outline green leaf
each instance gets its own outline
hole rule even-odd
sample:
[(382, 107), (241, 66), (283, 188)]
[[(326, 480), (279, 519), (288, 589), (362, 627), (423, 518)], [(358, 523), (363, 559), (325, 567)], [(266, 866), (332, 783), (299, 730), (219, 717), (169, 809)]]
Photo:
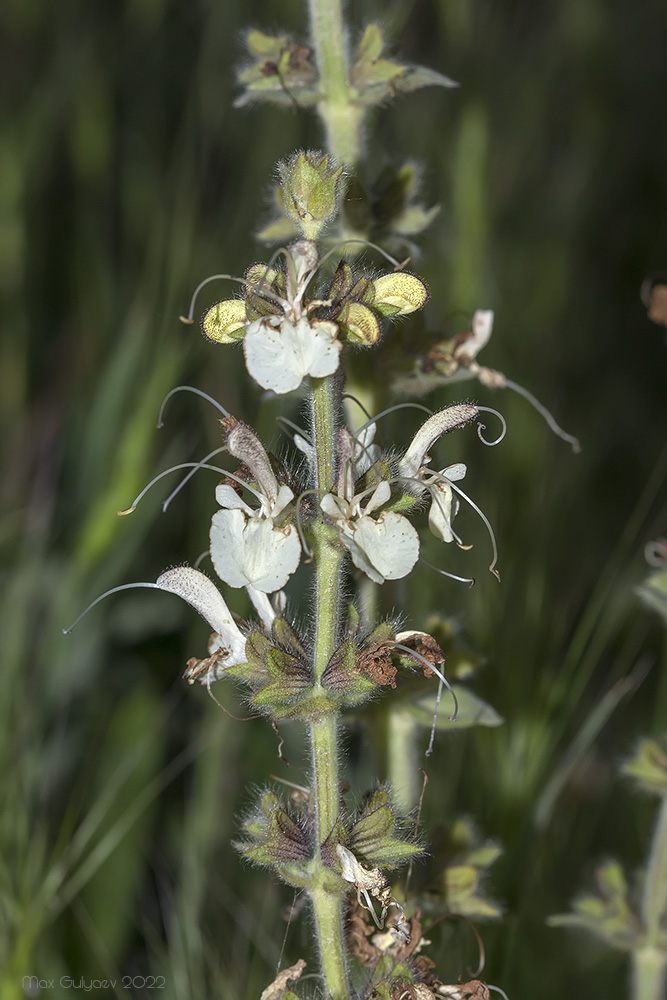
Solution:
[[(458, 701), (458, 714), (455, 723), (449, 717), (452, 707), (449, 703), (444, 707), (441, 701), (436, 722), (436, 729), (454, 731), (474, 726), (496, 727), (502, 724), (504, 720), (492, 707), (464, 686), (456, 684), (452, 686)], [(405, 706), (405, 710), (420, 724), (428, 728), (432, 726), (436, 706), (437, 694), (430, 694)], [(448, 696), (443, 692), (443, 698)]]
[(389, 795), (385, 789), (378, 789), (366, 802), (352, 828), (350, 835), (350, 850), (361, 857), (365, 863), (372, 866), (391, 867), (402, 861), (421, 853), (421, 848), (413, 843), (401, 840), (394, 836), (395, 820), (389, 801)]
[(401, 79), (395, 81), (395, 88), (398, 92), (405, 93), (411, 92), (424, 87), (431, 86), (439, 86), (449, 88), (455, 88), (459, 87), (459, 83), (446, 76), (426, 67), (418, 66), (409, 66), (406, 73)]
[(288, 652), (303, 659), (307, 659), (307, 652), (301, 640), (288, 621), (282, 617), (276, 617), (273, 622), (272, 627), (272, 633), (275, 640), (280, 645)]
[(367, 25), (358, 47), (358, 60), (371, 62), (377, 60), (380, 56), (383, 50), (384, 42), (381, 30), (378, 24), (372, 23)]

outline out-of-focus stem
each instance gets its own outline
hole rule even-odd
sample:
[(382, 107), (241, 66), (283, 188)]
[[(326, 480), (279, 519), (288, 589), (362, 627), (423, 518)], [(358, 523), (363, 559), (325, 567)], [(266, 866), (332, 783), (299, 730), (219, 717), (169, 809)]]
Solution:
[(417, 724), (412, 716), (405, 710), (387, 708), (386, 729), (387, 779), (392, 790), (394, 803), (400, 814), (407, 815), (417, 804), (419, 793), (419, 777), (415, 745), (415, 732)]
[(664, 946), (664, 932), (662, 926), (667, 914), (667, 796), (663, 798), (654, 834), (647, 868), (642, 906), (644, 937), (642, 944), (633, 954), (633, 1000), (664, 1000), (667, 977), (667, 952)]
[(323, 96), (318, 105), (318, 110), (324, 124), (328, 152), (336, 159), (350, 166), (356, 165), (360, 157), (362, 141), (362, 129), (364, 109), (353, 102), (353, 92), (349, 80), (347, 41), (341, 0), (309, 0), (311, 37), (320, 77), (319, 88)]

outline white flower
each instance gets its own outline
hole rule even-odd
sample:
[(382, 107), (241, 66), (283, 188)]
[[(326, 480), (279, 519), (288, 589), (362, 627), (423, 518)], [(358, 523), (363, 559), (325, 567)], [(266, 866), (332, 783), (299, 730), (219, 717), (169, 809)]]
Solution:
[(428, 451), (442, 435), (469, 422), (477, 416), (478, 408), (471, 404), (458, 404), (446, 408), (429, 418), (418, 431), (404, 456), (399, 462), (399, 473), (411, 481), (416, 492), (422, 486), (432, 496), (428, 520), (431, 531), (444, 542), (451, 542), (455, 537), (451, 524), (460, 506), (450, 483), (463, 479), (467, 471), (465, 465), (457, 464), (438, 471), (429, 468), (431, 458)]
[(322, 377), (332, 374), (338, 367), (342, 344), (337, 338), (338, 326), (330, 321), (309, 319), (305, 314), (295, 321), (277, 316), (270, 316), (256, 320), (248, 325), (243, 343), (247, 370), (259, 385), (280, 394), (289, 392), (297, 388), (305, 376)]
[(216, 488), (216, 499), (223, 509), (215, 513), (212, 519), (210, 534), (210, 549), (212, 561), (218, 575), (229, 585), (236, 588), (247, 586), (266, 593), (271, 593), (282, 588), (298, 566), (301, 554), (301, 544), (296, 527), (286, 520), (285, 510), (294, 499), (294, 492), (285, 484), (279, 485), (264, 447), (251, 429), (232, 418), (227, 418), (222, 422), (228, 431), (227, 445), (232, 455), (241, 459), (250, 470), (259, 488), (251, 490), (260, 502), (257, 510), (247, 504), (230, 485), (222, 484)]
[(389, 482), (383, 480), (371, 489), (354, 495), (355, 466), (359, 458), (359, 444), (346, 430), (339, 434), (339, 454), (342, 459), (337, 494), (329, 493), (324, 496), (320, 505), (323, 512), (332, 519), (338, 531), (340, 539), (349, 551), (354, 564), (376, 583), (384, 583), (386, 579), (401, 579), (410, 572), (419, 557), (419, 535), (405, 516), (389, 511), (373, 514), (390, 499), (391, 490)]
[[(191, 605), (207, 622), (214, 632), (209, 645), (209, 652), (214, 663), (210, 664), (212, 675), (206, 670), (206, 680), (217, 680), (221, 678), (228, 667), (246, 662), (245, 648), (246, 638), (234, 621), (225, 601), (215, 585), (205, 574), (191, 567), (184, 566), (168, 570), (161, 574), (155, 583), (158, 588), (175, 594)], [(189, 679), (195, 680), (197, 675), (185, 673)]]
[(316, 244), (308, 240), (297, 240), (285, 252), (287, 262), (285, 295), (277, 300), (278, 311), (255, 320), (247, 326), (244, 341), (244, 353), (248, 372), (262, 387), (283, 395), (297, 388), (305, 376), (321, 378), (337, 371), (342, 344), (338, 339), (338, 325), (332, 321), (315, 319), (309, 315), (315, 307), (325, 304), (316, 299), (304, 305), (305, 291), (320, 264)]

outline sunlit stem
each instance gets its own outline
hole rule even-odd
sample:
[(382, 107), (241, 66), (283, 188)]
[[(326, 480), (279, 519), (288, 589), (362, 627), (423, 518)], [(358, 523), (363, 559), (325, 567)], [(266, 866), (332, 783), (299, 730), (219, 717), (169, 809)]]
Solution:
[(506, 386), (522, 396), (540, 413), (552, 431), (559, 437), (570, 444), (574, 453), (580, 453), (581, 447), (577, 438), (564, 431), (547, 408), (531, 393), (520, 385), (506, 378), (505, 383)]
[(157, 428), (161, 429), (164, 425), (163, 417), (166, 406), (171, 397), (178, 392), (185, 391), (193, 393), (205, 399), (221, 412), (225, 417), (229, 417), (229, 413), (221, 404), (208, 394), (197, 388), (191, 386), (183, 385), (174, 388), (168, 392), (163, 401), (160, 410), (158, 418)]
[(130, 589), (157, 589), (165, 592), (163, 587), (159, 587), (157, 584), (149, 582), (138, 582), (118, 586), (107, 591), (99, 596), (92, 602), (88, 606), (75, 620), (69, 627), (62, 630), (64, 634), (69, 634), (88, 613), (94, 607), (107, 597), (113, 594)]
[(309, 0), (311, 39), (319, 72), (318, 90), (323, 95), (316, 107), (325, 127), (327, 150), (333, 157), (350, 166), (354, 166), (360, 158), (362, 143), (362, 128), (365, 109), (352, 101), (352, 94), (348, 76), (347, 34), (344, 22), (341, 0)]
[(262, 496), (252, 487), (246, 482), (234, 474), (227, 471), (219, 467), (210, 465), (203, 462), (189, 462), (187, 463), (182, 463), (165, 470), (152, 479), (142, 490), (127, 509), (118, 512), (119, 516), (123, 516), (133, 512), (141, 500), (150, 489), (154, 485), (164, 477), (176, 471), (184, 469), (191, 469), (195, 471), (199, 469), (203, 469), (216, 472), (233, 480), (253, 494), (258, 499), (262, 502)]
[[(321, 717), (310, 722), (312, 762), (312, 799), (314, 808), (316, 841), (313, 862), (313, 881), (309, 890), (312, 901), (323, 972), (328, 993), (335, 1000), (349, 1000), (343, 932), (341, 896), (327, 889), (325, 883), (326, 870), (321, 857), (321, 847), (332, 832), (338, 818), (340, 797), (338, 766), (337, 717), (332, 713), (323, 713)], [(316, 579), (314, 613), (315, 629), (313, 668), (316, 683), (320, 682), (330, 658), (337, 646), (340, 614), (340, 579), (343, 550), (338, 542), (336, 533), (320, 513), (313, 525), (313, 546), (316, 559)], [(327, 492), (332, 489), (336, 473), (336, 459), (335, 448), (341, 408), (339, 382), (331, 377), (312, 380), (312, 432), (315, 449), (315, 492)]]

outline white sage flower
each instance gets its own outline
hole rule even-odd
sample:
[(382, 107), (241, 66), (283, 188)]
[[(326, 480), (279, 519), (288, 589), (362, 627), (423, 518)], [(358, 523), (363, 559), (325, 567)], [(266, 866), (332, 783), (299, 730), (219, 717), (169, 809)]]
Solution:
[(308, 240), (298, 240), (286, 250), (287, 266), (285, 295), (280, 300), (280, 311), (256, 319), (247, 326), (243, 343), (247, 370), (259, 385), (282, 395), (297, 388), (305, 376), (323, 377), (337, 371), (342, 344), (338, 338), (338, 327), (336, 323), (311, 317), (311, 310), (323, 304), (317, 300), (304, 304), (305, 291), (320, 264), (316, 244)]
[(391, 489), (388, 481), (383, 480), (373, 488), (354, 494), (355, 467), (359, 450), (358, 442), (346, 431), (341, 431), (339, 437), (339, 454), (341, 465), (337, 494), (329, 493), (322, 498), (320, 505), (322, 510), (335, 524), (340, 540), (350, 553), (354, 565), (376, 583), (402, 578), (412, 570), (419, 556), (419, 535), (404, 515), (389, 511), (378, 511), (390, 499)]
[(247, 371), (259, 385), (281, 395), (298, 388), (304, 377), (309, 376), (321, 378), (337, 371), (342, 343), (337, 339), (338, 327), (334, 322), (314, 319), (303, 316), (295, 320), (278, 316), (268, 316), (248, 324), (243, 342)]
[(299, 564), (301, 555), (301, 544), (296, 527), (287, 520), (286, 510), (294, 499), (294, 492), (285, 484), (279, 485), (268, 455), (259, 439), (250, 428), (231, 417), (221, 421), (227, 432), (227, 446), (232, 455), (242, 460), (250, 470), (258, 488), (248, 487), (260, 503), (258, 508), (252, 508), (230, 485), (220, 484), (216, 490), (216, 498), (222, 509), (213, 515), (210, 533), (210, 553), (215, 570), (222, 580), (232, 587), (251, 587), (266, 594), (282, 589)]
[(210, 660), (204, 661), (195, 661), (199, 664), (206, 664), (206, 670), (199, 669), (196, 673), (190, 668), (184, 676), (192, 682), (205, 673), (203, 679), (208, 682), (220, 679), (227, 668), (246, 662), (245, 648), (246, 639), (233, 618), (224, 599), (215, 585), (205, 574), (191, 567), (183, 566), (167, 570), (158, 577), (155, 587), (175, 594), (191, 605), (207, 622), (214, 632), (209, 643)]
[(436, 413), (425, 422), (415, 436), (404, 456), (399, 462), (399, 473), (408, 480), (415, 492), (421, 492), (421, 487), (430, 494), (431, 502), (428, 519), (430, 529), (441, 541), (450, 542), (457, 537), (452, 529), (452, 522), (459, 508), (459, 503), (450, 484), (464, 478), (467, 470), (465, 464), (456, 464), (438, 471), (430, 468), (431, 457), (427, 452), (442, 435), (473, 420), (479, 412), (477, 407), (471, 404), (456, 404)]

